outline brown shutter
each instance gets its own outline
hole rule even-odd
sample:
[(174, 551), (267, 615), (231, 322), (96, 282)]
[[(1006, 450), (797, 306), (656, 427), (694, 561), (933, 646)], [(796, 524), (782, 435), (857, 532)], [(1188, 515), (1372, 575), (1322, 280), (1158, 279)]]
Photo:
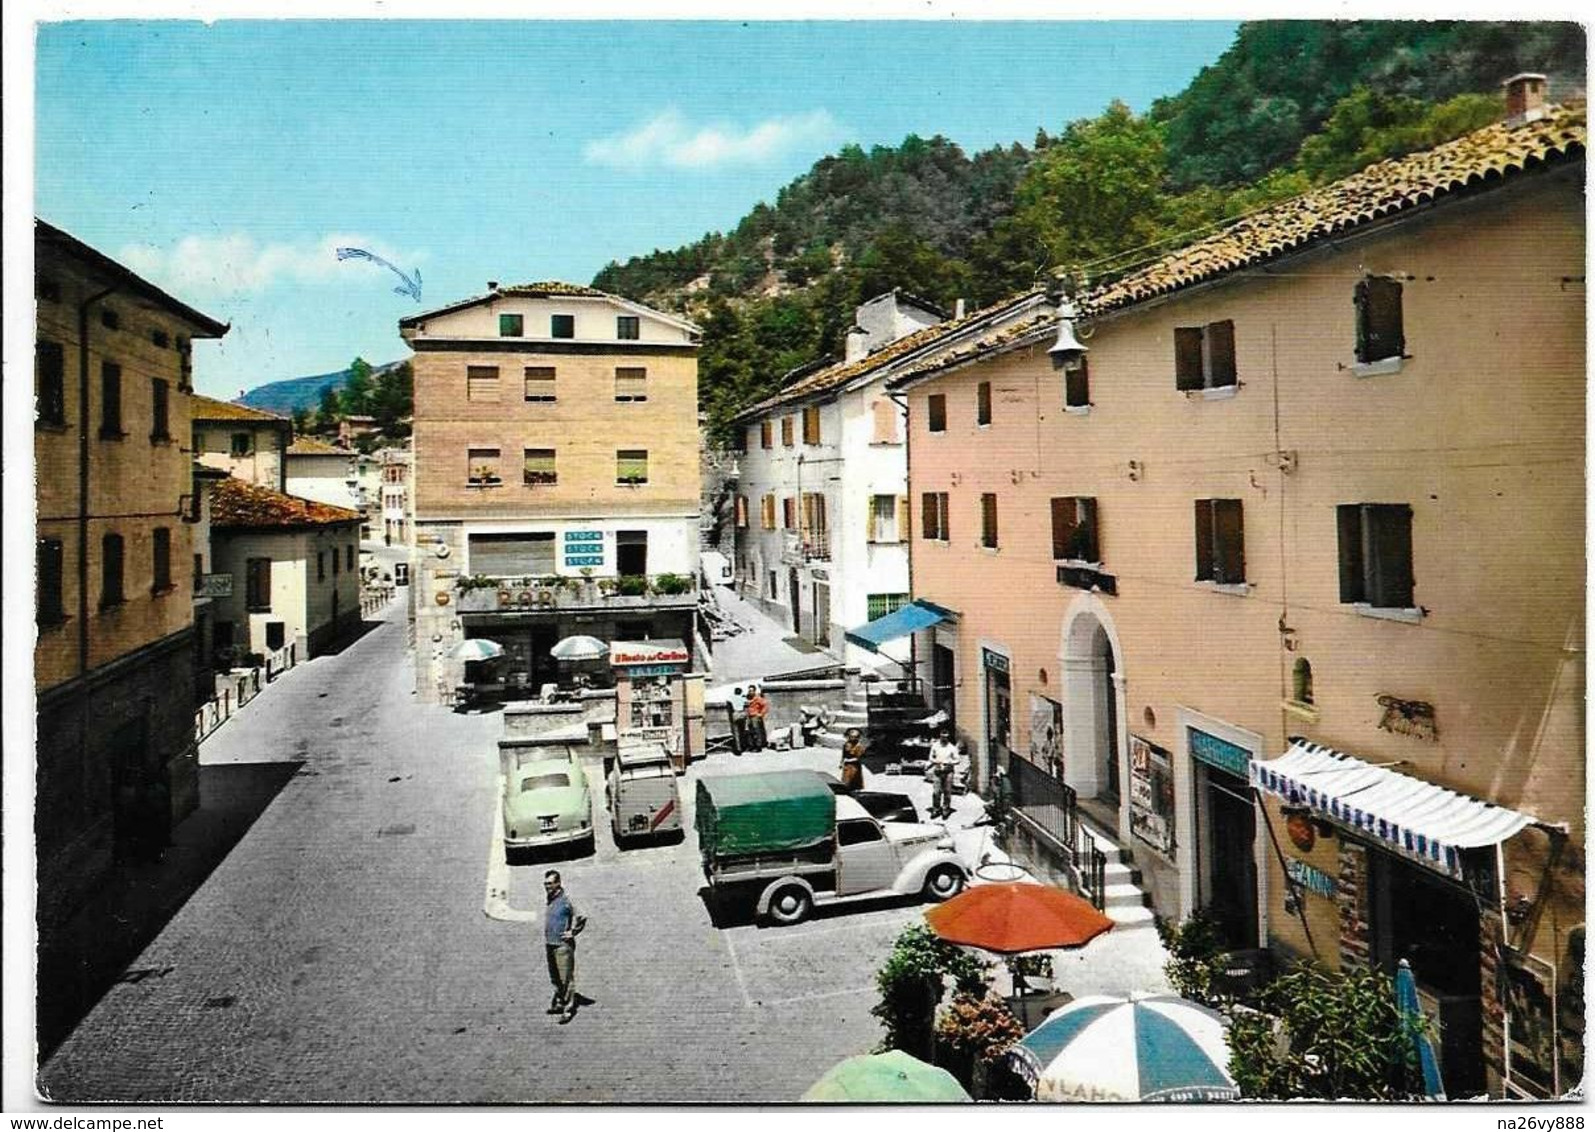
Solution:
[(867, 536), (867, 541), (871, 543), (879, 541), (878, 521), (876, 511), (876, 497), (872, 494), (866, 494)]
[(1089, 497), (1079, 499), (1079, 521), (1081, 526), (1085, 528), (1085, 536), (1083, 540), (1085, 552), (1080, 556), (1087, 561), (1100, 563), (1102, 559), (1097, 500)]
[(1200, 390), (1203, 386), (1203, 333), (1201, 328), (1183, 327), (1174, 330), (1176, 373), (1176, 386), (1178, 390)]
[(1365, 363), (1370, 360), (1369, 335), (1369, 279), (1365, 278), (1354, 286), (1355, 358), (1360, 363)]
[(937, 507), (935, 493), (924, 492), (922, 496), (922, 520), (921, 529), (923, 539), (933, 539), (938, 537), (939, 526), (937, 522)]
[(1245, 580), (1243, 517), (1243, 504), (1241, 500), (1214, 500), (1213, 504), (1215, 553), (1214, 568), (1214, 581), (1227, 584), (1242, 584)]
[(1055, 560), (1071, 558), (1070, 548), (1075, 524), (1075, 500), (1071, 498), (1051, 498), (1051, 516), (1053, 556)]
[(1366, 329), (1362, 339), (1363, 349), (1359, 361), (1374, 361), (1401, 356), (1404, 352), (1404, 340), (1402, 310), (1402, 285), (1399, 281), (1384, 277), (1370, 277), (1362, 283), (1365, 295), (1363, 314)]
[(1209, 324), (1206, 328), (1207, 365), (1208, 383), (1212, 387), (1229, 386), (1236, 384), (1236, 369), (1234, 323), (1230, 319)]
[(1089, 376), (1088, 359), (1083, 355), (1065, 371), (1065, 406), (1070, 407), (1089, 407)]
[(1340, 579), (1340, 602), (1345, 603), (1354, 603), (1366, 600), (1363, 567), (1362, 526), (1362, 507), (1358, 504), (1337, 505), (1337, 517)]
[(937, 493), (939, 537), (943, 542), (950, 542), (950, 498), (948, 493)]
[(899, 542), (908, 542), (910, 535), (910, 514), (909, 497), (905, 495), (899, 495), (896, 502), (897, 534)]
[(977, 387), (977, 424), (985, 425), (991, 423), (992, 417), (992, 388), (990, 382), (980, 382)]
[(1370, 575), (1367, 581), (1367, 600), (1382, 608), (1410, 608), (1413, 604), (1412, 544), (1411, 539), (1412, 508), (1404, 504), (1365, 505), (1364, 512), (1367, 522), (1368, 545), (1366, 556)]
[(1196, 580), (1214, 580), (1214, 534), (1213, 514), (1214, 500), (1199, 499), (1194, 502), (1194, 520), (1196, 555)]

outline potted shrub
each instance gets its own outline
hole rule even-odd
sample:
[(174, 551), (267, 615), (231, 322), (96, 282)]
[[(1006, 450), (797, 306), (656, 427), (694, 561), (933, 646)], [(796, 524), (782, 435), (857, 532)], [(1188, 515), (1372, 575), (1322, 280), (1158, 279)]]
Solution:
[(987, 1084), (1011, 1047), (1024, 1036), (1023, 1028), (1004, 1002), (989, 990), (982, 995), (959, 992), (938, 1016), (935, 1029), (937, 1062), (958, 1078), (977, 1100), (988, 1094)]
[(649, 581), (644, 575), (623, 575), (617, 579), (617, 591), (620, 596), (642, 597), (649, 593)]
[(655, 592), (664, 595), (677, 595), (689, 593), (692, 588), (692, 581), (690, 577), (671, 573), (666, 573), (658, 576), (655, 580), (654, 586)]

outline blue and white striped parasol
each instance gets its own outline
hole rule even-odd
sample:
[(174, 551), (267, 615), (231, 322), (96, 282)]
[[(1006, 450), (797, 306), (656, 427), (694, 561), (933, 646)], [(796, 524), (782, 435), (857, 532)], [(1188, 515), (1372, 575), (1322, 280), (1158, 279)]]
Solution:
[(1015, 1069), (1029, 1083), (1040, 1101), (1171, 1102), (1238, 1100), (1240, 1092), (1227, 1070), (1229, 1055), (1224, 1018), (1215, 1011), (1169, 994), (1130, 997), (1085, 996), (1059, 1009), (1009, 1052)]

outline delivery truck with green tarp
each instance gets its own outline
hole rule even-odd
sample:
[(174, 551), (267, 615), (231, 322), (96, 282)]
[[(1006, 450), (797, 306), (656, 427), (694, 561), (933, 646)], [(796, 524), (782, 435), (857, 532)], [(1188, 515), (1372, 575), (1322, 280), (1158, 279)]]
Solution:
[(881, 824), (851, 798), (834, 794), (825, 779), (813, 771), (796, 770), (703, 777), (697, 784), (695, 822), (705, 877), (716, 902), (752, 902), (758, 915), (780, 923), (796, 923), (806, 918), (815, 905), (916, 893), (940, 901), (962, 890), (972, 870), (959, 855), (950, 834), (940, 826), (893, 822)]

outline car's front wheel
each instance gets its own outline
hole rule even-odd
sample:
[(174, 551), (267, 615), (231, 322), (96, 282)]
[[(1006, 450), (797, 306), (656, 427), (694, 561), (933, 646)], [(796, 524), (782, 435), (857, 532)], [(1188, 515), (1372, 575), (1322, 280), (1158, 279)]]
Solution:
[(788, 884), (783, 886), (773, 894), (768, 906), (768, 915), (773, 922), (783, 925), (791, 925), (799, 923), (806, 919), (812, 910), (812, 897), (808, 890), (799, 884)]
[(927, 875), (923, 890), (926, 900), (941, 902), (959, 894), (965, 886), (966, 879), (962, 871), (954, 865), (941, 865), (936, 867)]

